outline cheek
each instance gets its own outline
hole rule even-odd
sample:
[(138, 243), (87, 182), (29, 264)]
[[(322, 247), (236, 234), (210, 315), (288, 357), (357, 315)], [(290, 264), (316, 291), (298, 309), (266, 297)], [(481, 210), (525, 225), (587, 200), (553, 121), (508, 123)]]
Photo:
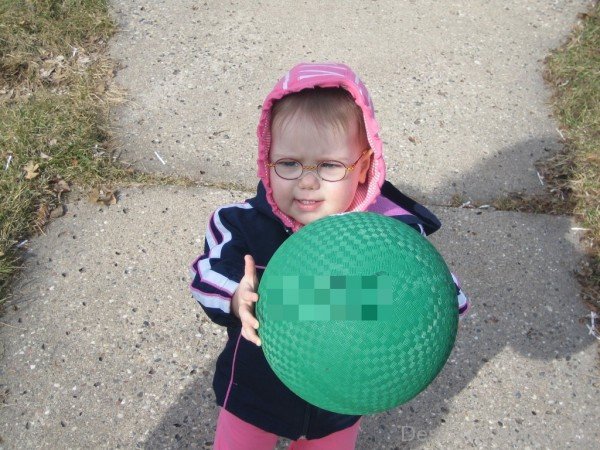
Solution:
[(285, 199), (288, 195), (289, 189), (286, 184), (281, 182), (280, 179), (271, 178), (271, 186), (273, 194), (273, 197), (278, 206), (281, 206), (281, 204)]
[(357, 182), (354, 180), (347, 180), (350, 182), (344, 186), (340, 184), (331, 194), (333, 198), (337, 199), (337, 206), (342, 212), (346, 210), (351, 204), (354, 198), (357, 186)]
[(350, 180), (349, 184), (346, 190), (348, 206), (351, 204), (354, 199), (357, 190), (360, 183), (359, 182), (360, 176), (360, 172), (354, 172)]

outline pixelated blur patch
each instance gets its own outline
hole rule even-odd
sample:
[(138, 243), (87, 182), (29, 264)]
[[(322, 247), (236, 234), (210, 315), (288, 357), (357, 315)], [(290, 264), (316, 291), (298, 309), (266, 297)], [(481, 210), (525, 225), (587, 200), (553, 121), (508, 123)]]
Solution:
[(271, 276), (269, 280), (269, 286), (264, 290), (261, 298), (265, 312), (271, 320), (280, 321), (386, 321), (392, 320), (393, 312), (393, 296), (392, 281), (388, 275), (347, 276), (292, 276)]

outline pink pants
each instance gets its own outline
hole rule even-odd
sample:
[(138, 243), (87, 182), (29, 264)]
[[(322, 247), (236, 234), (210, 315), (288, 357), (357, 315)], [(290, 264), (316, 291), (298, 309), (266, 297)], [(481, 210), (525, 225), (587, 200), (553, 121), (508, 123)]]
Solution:
[[(276, 435), (265, 431), (242, 420), (220, 407), (214, 443), (214, 450), (273, 450), (278, 439)], [(310, 440), (302, 439), (291, 442), (287, 450), (353, 450), (358, 436), (360, 421), (350, 427), (319, 439)]]

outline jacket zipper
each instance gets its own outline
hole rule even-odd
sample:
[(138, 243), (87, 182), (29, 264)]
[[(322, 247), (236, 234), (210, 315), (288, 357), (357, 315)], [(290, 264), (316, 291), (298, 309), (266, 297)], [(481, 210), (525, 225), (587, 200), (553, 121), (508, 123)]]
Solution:
[(306, 406), (304, 420), (302, 432), (300, 438), (306, 438), (308, 430), (309, 425), (310, 413), (310, 405), (307, 404)]

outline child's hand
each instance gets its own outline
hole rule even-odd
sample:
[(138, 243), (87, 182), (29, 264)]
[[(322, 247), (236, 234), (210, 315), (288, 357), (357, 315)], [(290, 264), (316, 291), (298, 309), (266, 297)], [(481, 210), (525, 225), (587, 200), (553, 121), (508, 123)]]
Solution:
[(245, 273), (239, 284), (239, 285), (232, 298), (231, 307), (233, 313), (240, 318), (242, 325), (242, 336), (260, 347), (261, 341), (255, 330), (259, 328), (259, 323), (255, 317), (254, 312), (255, 304), (258, 300), (258, 295), (256, 292), (258, 284), (258, 279), (256, 275), (256, 270), (255, 263), (251, 255), (245, 255)]

